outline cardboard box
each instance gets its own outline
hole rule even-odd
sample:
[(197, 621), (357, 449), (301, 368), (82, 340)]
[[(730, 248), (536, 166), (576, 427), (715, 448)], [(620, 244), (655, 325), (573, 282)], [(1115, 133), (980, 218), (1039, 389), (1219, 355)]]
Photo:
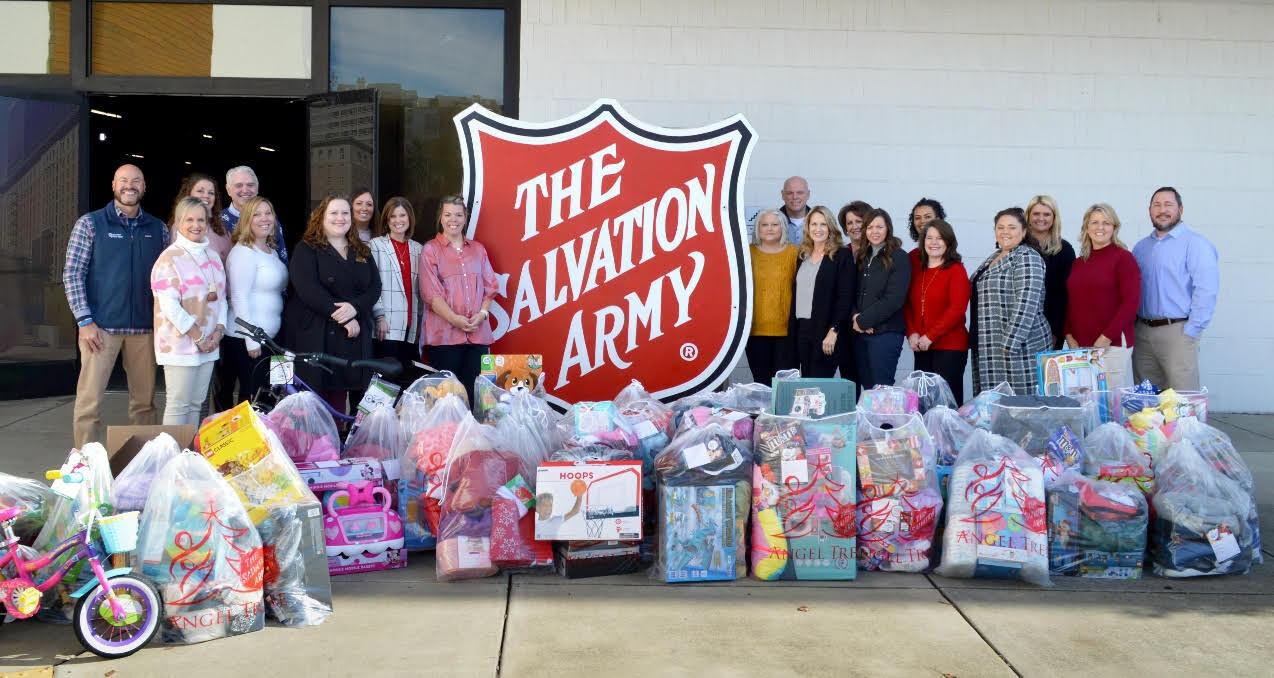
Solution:
[(665, 568), (664, 578), (667, 583), (731, 580), (736, 579), (736, 541), (743, 536), (736, 532), (735, 498), (736, 484), (679, 486), (662, 485), (662, 493), (659, 549)]
[(146, 443), (161, 433), (167, 433), (185, 448), (192, 447), (197, 428), (193, 425), (125, 425), (125, 426), (107, 426), (106, 447), (113, 477), (118, 476)]
[(540, 540), (640, 540), (642, 536), (642, 463), (639, 459), (578, 464), (571, 462), (543, 462), (537, 468), (535, 515), (535, 539)]
[(308, 487), (315, 493), (343, 489), (350, 483), (370, 481), (377, 485), (383, 485), (383, 473), (380, 461), (372, 458), (348, 458), (339, 460), (296, 463), (296, 467)]
[(627, 574), (636, 572), (641, 568), (639, 542), (603, 541), (572, 541), (558, 543), (555, 547), (555, 560), (557, 572), (568, 579)]
[(773, 383), (772, 409), (775, 414), (811, 418), (820, 418), (853, 412), (855, 408), (855, 384), (850, 380), (831, 378), (800, 378), (783, 380), (776, 379)]
[(248, 401), (244, 402), (220, 414), (200, 427), (198, 432), (200, 453), (224, 476), (231, 477), (250, 469), (269, 454), (270, 448), (265, 436), (266, 427)]

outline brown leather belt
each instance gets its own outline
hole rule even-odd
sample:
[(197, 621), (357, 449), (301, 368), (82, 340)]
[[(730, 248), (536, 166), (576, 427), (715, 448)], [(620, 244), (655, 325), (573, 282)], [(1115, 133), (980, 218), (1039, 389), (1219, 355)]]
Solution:
[(1174, 318), (1154, 319), (1138, 318), (1138, 321), (1150, 327), (1161, 327), (1171, 325), (1177, 323), (1183, 323), (1187, 322), (1188, 318)]

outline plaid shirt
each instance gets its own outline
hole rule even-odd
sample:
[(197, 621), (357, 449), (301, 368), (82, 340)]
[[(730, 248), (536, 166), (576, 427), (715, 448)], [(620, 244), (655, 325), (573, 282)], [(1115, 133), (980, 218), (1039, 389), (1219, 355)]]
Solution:
[[(85, 214), (78, 219), (73, 227), (68, 243), (63, 278), (65, 292), (70, 309), (77, 322), (83, 319), (92, 317), (92, 311), (88, 305), (86, 289), (89, 265), (91, 260), (95, 235), (95, 228), (91, 214)], [(110, 334), (121, 335), (133, 335), (150, 334), (152, 329), (122, 328), (100, 328)], [(126, 215), (115, 205), (117, 215), (128, 228), (136, 227), (143, 212), (139, 209), (137, 216), (131, 217)], [(145, 283), (149, 289), (149, 272)], [(168, 235), (165, 231), (165, 242)]]

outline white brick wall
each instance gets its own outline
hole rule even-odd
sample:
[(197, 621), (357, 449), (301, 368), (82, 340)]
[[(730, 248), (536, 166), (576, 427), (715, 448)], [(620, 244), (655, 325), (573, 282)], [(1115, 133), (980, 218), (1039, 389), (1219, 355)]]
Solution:
[[(1259, 240), (1274, 210), (1274, 3), (1227, 0), (1158, 1), (1154, 0), (523, 0), (520, 111), (527, 120), (550, 120), (572, 114), (599, 97), (612, 97), (648, 123), (695, 127), (742, 111), (759, 133), (746, 187), (746, 204), (777, 204), (780, 181), (793, 173), (810, 178), (814, 201), (836, 209), (849, 199), (865, 199), (902, 221), (922, 194), (943, 201), (971, 268), (989, 253), (993, 242), (990, 219), (997, 210), (1044, 191), (1060, 200), (1066, 239), (1078, 245), (1078, 218), (1091, 202), (1110, 202), (1123, 220), (1122, 238), (1130, 245), (1151, 231), (1146, 211), (1151, 189), (1166, 183), (1183, 192), (1186, 222), (1210, 237), (1222, 255), (1222, 294), (1213, 324), (1203, 339), (1202, 371), (1217, 410), (1274, 412), (1274, 288), (1267, 282), (1274, 251)], [(904, 353), (899, 373), (911, 367)]]

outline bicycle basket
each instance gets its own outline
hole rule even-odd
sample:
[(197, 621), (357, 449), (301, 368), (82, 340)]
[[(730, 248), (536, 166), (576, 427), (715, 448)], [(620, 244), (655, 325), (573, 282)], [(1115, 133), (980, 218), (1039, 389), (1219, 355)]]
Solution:
[(104, 517), (98, 523), (100, 536), (106, 551), (111, 554), (125, 553), (133, 550), (137, 547), (139, 527), (139, 521), (140, 511), (130, 511), (120, 514)]

